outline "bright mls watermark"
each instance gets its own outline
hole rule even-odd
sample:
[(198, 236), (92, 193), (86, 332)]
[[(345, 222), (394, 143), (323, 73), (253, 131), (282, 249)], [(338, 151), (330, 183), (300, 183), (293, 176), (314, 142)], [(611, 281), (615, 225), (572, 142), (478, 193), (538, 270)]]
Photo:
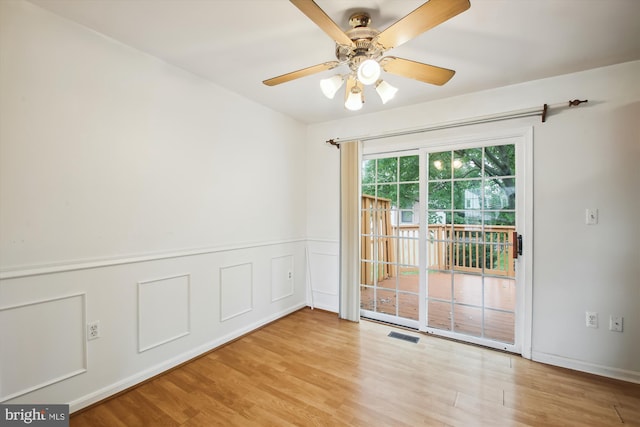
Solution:
[(26, 404), (0, 404), (0, 427), (8, 426), (25, 426), (48, 427), (69, 427), (69, 405), (63, 404), (40, 405)]

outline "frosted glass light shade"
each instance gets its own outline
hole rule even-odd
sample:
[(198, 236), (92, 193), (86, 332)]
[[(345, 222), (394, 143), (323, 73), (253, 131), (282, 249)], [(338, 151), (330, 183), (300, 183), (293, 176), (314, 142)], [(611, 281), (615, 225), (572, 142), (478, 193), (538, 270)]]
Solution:
[(364, 101), (362, 92), (360, 88), (354, 87), (349, 94), (345, 102), (345, 108), (352, 111), (356, 111), (362, 109)]
[(379, 95), (384, 105), (385, 104), (394, 97), (398, 90), (397, 88), (393, 86), (382, 80), (379, 80), (376, 85), (376, 91)]
[(377, 61), (371, 59), (367, 59), (360, 64), (357, 71), (357, 75), (358, 79), (362, 84), (366, 85), (370, 85), (376, 82), (380, 76), (381, 71), (380, 66)]
[(343, 76), (338, 74), (328, 78), (320, 80), (320, 86), (323, 93), (328, 99), (333, 99), (339, 88), (341, 87), (344, 80)]

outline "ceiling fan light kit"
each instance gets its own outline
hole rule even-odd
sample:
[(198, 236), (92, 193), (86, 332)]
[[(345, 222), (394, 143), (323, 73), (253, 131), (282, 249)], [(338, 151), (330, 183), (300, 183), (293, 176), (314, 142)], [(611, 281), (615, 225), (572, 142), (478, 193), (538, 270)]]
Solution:
[(322, 79), (320, 82), (320, 86), (323, 93), (327, 98), (332, 99), (336, 96), (335, 95), (342, 85), (344, 81), (344, 76), (338, 74), (326, 79)]
[(359, 81), (365, 85), (369, 85), (373, 84), (378, 81), (381, 73), (381, 68), (379, 64), (376, 60), (372, 59), (366, 59), (358, 66), (357, 73), (357, 77)]
[(376, 91), (381, 99), (383, 104), (385, 104), (394, 97), (398, 90), (398, 89), (393, 86), (387, 82), (382, 80), (378, 80), (375, 87)]
[(353, 86), (350, 91), (345, 102), (345, 108), (351, 111), (357, 111), (363, 108), (364, 101), (364, 97), (363, 92), (358, 86)]
[(381, 32), (369, 26), (371, 21), (370, 16), (365, 12), (358, 12), (351, 15), (349, 22), (352, 28), (344, 32), (313, 0), (290, 0), (295, 6), (336, 42), (335, 56), (337, 60), (302, 69), (263, 81), (269, 87), (347, 64), (350, 70), (346, 75), (338, 74), (320, 81), (321, 92), (328, 98), (333, 99), (346, 78), (347, 82), (345, 93), (345, 108), (354, 111), (361, 110), (364, 102), (363, 85), (374, 85), (384, 105), (394, 97), (398, 89), (380, 79), (382, 71), (430, 84), (443, 85), (453, 77), (456, 71), (410, 60), (390, 56), (384, 57), (385, 52), (410, 40), (418, 35), (467, 10), (470, 6), (469, 0), (430, 0), (422, 5)]

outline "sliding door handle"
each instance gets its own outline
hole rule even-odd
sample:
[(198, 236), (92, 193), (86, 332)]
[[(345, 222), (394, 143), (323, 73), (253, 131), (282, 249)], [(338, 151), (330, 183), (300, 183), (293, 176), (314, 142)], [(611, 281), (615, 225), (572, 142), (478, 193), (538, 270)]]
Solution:
[(512, 233), (512, 241), (513, 255), (513, 259), (517, 259), (519, 255), (522, 255), (522, 249), (523, 245), (522, 236), (515, 231), (513, 232)]

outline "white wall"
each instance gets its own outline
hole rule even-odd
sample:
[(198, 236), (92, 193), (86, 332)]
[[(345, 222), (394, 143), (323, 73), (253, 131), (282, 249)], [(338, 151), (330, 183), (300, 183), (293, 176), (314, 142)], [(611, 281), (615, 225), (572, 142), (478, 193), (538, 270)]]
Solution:
[[(639, 61), (370, 115), (360, 114), (341, 120), (307, 127), (188, 73), (21, 1), (0, 1), (0, 399), (9, 402), (71, 403), (74, 411), (293, 310), (305, 305), (305, 241), (309, 250), (308, 274), (313, 286), (313, 304), (337, 311), (338, 150), (323, 143), (330, 138), (388, 131), (577, 98), (589, 98), (589, 104), (550, 117), (548, 122), (524, 121), (534, 127), (534, 280), (533, 355), (536, 360), (634, 380), (640, 376), (640, 232), (635, 213), (639, 211), (640, 111)], [(429, 139), (523, 125), (521, 120), (425, 135)], [(625, 316), (625, 333), (615, 334), (605, 328), (609, 313)], [(85, 341), (85, 322), (100, 320), (101, 338)], [(584, 207), (599, 208), (600, 225), (584, 227)], [(600, 312), (601, 328), (585, 329), (584, 311)]]
[[(579, 99), (589, 99), (588, 104), (551, 113), (546, 124), (535, 118), (481, 125), (413, 136), (426, 141), (465, 136), (499, 129), (534, 126), (533, 243), (533, 359), (548, 363), (640, 382), (640, 223), (637, 216), (640, 208), (640, 61), (593, 70), (372, 114), (355, 114), (346, 119), (309, 126), (308, 133), (307, 171), (308, 187), (307, 207), (310, 247), (319, 242), (337, 252), (338, 228), (339, 155), (336, 149), (324, 144), (327, 139), (377, 134), (455, 120)], [(608, 319), (611, 314), (624, 316), (624, 333), (608, 331)], [(600, 317), (600, 328), (592, 329), (585, 328), (585, 311), (597, 311)], [(585, 208), (598, 208), (599, 226), (585, 226)], [(335, 312), (338, 308), (337, 297), (330, 301)], [(332, 278), (326, 277), (322, 280), (329, 284)]]
[[(0, 401), (23, 402), (71, 403), (73, 411), (305, 305), (305, 205), (305, 125), (234, 94), (196, 76), (63, 19), (24, 1), (0, 1), (0, 374)], [(100, 320), (101, 338), (87, 342), (84, 338), (85, 321)]]

